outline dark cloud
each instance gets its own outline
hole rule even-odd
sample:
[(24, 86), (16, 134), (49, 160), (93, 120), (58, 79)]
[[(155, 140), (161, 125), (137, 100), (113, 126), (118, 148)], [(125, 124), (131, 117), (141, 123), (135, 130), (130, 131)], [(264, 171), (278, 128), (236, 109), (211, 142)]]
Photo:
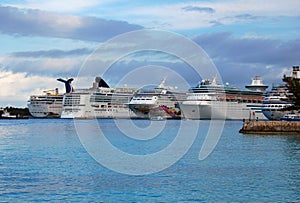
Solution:
[(275, 64), (280, 65), (286, 65), (291, 63), (295, 63), (299, 62), (300, 49), (300, 39), (292, 40), (288, 41), (284, 41), (272, 39), (260, 38), (235, 38), (229, 33), (223, 32), (225, 33), (219, 33), (202, 35), (195, 38), (194, 40), (210, 53), (214, 57), (221, 58), (237, 62), (250, 63), (257, 63), (269, 65)]
[[(269, 85), (280, 82), (283, 75), (281, 74), (284, 68), (290, 68), (294, 65), (299, 65), (300, 47), (300, 39), (291, 40), (287, 41), (263, 38), (242, 38), (233, 36), (230, 32), (224, 32), (220, 33), (213, 33), (201, 35), (193, 39), (198, 44), (205, 50), (215, 64), (222, 77), (223, 82), (229, 82), (241, 87), (251, 82), (250, 79), (256, 75), (262, 76), (265, 83)], [(9, 70), (16, 72), (28, 72), (32, 74), (41, 75), (62, 76), (76, 75), (80, 69), (82, 64), (91, 50), (85, 48), (65, 51), (59, 50), (55, 50), (28, 52), (21, 52), (13, 53), (5, 62), (5, 67)], [(111, 82), (116, 83), (118, 77), (124, 75), (129, 72), (134, 68), (141, 67), (149, 65), (148, 60), (141, 52), (133, 57), (126, 58), (126, 61), (121, 61), (113, 66), (107, 74), (107, 78), (110, 78)], [(195, 85), (199, 78), (195, 77), (192, 71), (187, 71), (190, 67), (167, 56), (160, 58), (155, 56), (150, 65), (169, 67), (180, 75), (190, 79), (189, 81), (191, 85)], [(98, 67), (98, 62), (93, 66)], [(18, 57), (26, 57), (24, 59)]]
[(181, 8), (185, 11), (194, 11), (204, 13), (215, 13), (215, 10), (213, 8), (209, 7), (205, 7), (191, 6), (188, 6)]
[(51, 59), (47, 59), (43, 58), (39, 59), (31, 59), (33, 60), (27, 59), (17, 60), (17, 58), (13, 58), (9, 59), (6, 59), (5, 65), (2, 69), (6, 71), (11, 71), (14, 73), (27, 73), (27, 75), (32, 75), (56, 77), (65, 77), (76, 76), (78, 73), (82, 64), (84, 61), (81, 59), (56, 59), (58, 60)]
[(103, 41), (119, 34), (134, 30), (141, 29), (142, 26), (132, 24), (122, 21), (108, 20), (92, 17), (84, 17), (56, 14), (38, 10), (29, 9), (25, 10), (12, 7), (0, 7), (0, 32), (5, 34), (25, 36), (37, 36), (54, 37), (76, 39), (91, 41)]
[(249, 78), (258, 75), (265, 76), (267, 82), (272, 83), (282, 79), (277, 78), (283, 68), (290, 67), (299, 64), (300, 48), (300, 39), (286, 41), (262, 38), (239, 38), (232, 36), (232, 34), (228, 32), (224, 32), (222, 33), (216, 33), (201, 35), (195, 38), (194, 41), (200, 45), (208, 54), (212, 59), (216, 65), (224, 79), (223, 81), (232, 81), (238, 84), (242, 84), (251, 79)]
[[(147, 60), (138, 60), (134, 59), (128, 62), (119, 61), (111, 66), (107, 70), (103, 76), (105, 78), (109, 79), (111, 84), (114, 85), (118, 84), (122, 77), (132, 73), (136, 70), (141, 70), (139, 77), (131, 78), (133, 79), (126, 84), (137, 86), (135, 85), (141, 85), (145, 83), (150, 78), (158, 79), (159, 81), (165, 77), (168, 77), (168, 85), (175, 86), (179, 86), (181, 85), (176, 83), (179, 82), (175, 79), (170, 78), (168, 73), (175, 72), (183, 78), (190, 85), (188, 86), (193, 86), (197, 84), (201, 79), (201, 78), (193, 68), (188, 64), (183, 61), (179, 61), (175, 59), (173, 61), (153, 60), (155, 61)], [(164, 73), (159, 72), (158, 68), (154, 68), (150, 66), (165, 67), (168, 71)], [(152, 69), (150, 73), (146, 73), (149, 68)], [(172, 56), (166, 56), (167, 58)], [(146, 66), (147, 68), (142, 68)]]
[(3, 58), (2, 63), (2, 69), (6, 71), (11, 71), (14, 73), (26, 73), (29, 75), (50, 76), (54, 77), (65, 76), (63, 77), (75, 76), (77, 75), (82, 65), (87, 58), (94, 50), (89, 49), (85, 48), (80, 49), (66, 50), (60, 50), (56, 49), (52, 50), (27, 51), (21, 52), (15, 52)]
[(77, 49), (65, 51), (61, 50), (46, 50), (34, 51), (18, 52), (12, 53), (11, 56), (16, 57), (22, 57), (35, 58), (39, 58), (43, 57), (48, 58), (58, 58), (69, 57), (73, 57), (91, 54), (93, 50), (92, 50), (85, 48), (80, 48), (82, 49)]

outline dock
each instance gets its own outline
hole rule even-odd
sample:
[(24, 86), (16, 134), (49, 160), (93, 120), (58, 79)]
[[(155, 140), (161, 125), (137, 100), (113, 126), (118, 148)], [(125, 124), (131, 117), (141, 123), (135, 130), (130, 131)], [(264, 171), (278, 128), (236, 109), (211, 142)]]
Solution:
[(292, 121), (244, 121), (242, 129), (241, 128), (239, 132), (245, 134), (263, 134), (267, 135), (276, 134), (291, 134), (300, 135), (300, 122)]

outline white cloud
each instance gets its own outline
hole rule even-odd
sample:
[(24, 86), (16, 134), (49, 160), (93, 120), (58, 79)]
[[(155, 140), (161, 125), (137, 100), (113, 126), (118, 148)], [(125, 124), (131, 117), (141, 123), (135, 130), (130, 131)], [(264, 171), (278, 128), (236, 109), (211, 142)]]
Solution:
[(50, 11), (59, 12), (74, 12), (93, 7), (99, 5), (100, 3), (104, 1), (92, 0), (44, 0), (28, 0), (24, 2), (26, 3), (20, 4), (7, 4), (7, 5), (16, 7), (20, 8), (24, 8), (37, 9)]
[[(202, 27), (210, 27), (217, 23), (224, 24), (230, 24), (238, 22), (243, 22), (252, 20), (256, 17), (292, 16), (299, 16), (300, 1), (290, 0), (283, 1), (279, 0), (275, 0), (271, 3), (267, 1), (254, 0), (248, 1), (232, 0), (234, 1), (213, 1), (189, 2), (158, 5), (130, 8), (122, 10), (113, 14), (120, 18), (125, 19), (133, 23), (137, 23), (147, 27), (170, 29), (192, 29)], [(204, 9), (214, 11), (212, 12), (203, 12)], [(186, 9), (184, 8), (195, 8), (193, 9)]]
[[(63, 92), (63, 85), (58, 83), (55, 78), (48, 77), (44, 76), (28, 76), (25, 72), (21, 73), (14, 73), (11, 71), (0, 71), (0, 87), (1, 85), (0, 94), (0, 102), (1, 100), (0, 106), (14, 105), (21, 106), (25, 107), (30, 95), (39, 94), (43, 94), (42, 90), (55, 89), (57, 86), (61, 92)], [(14, 104), (10, 104), (13, 100)]]

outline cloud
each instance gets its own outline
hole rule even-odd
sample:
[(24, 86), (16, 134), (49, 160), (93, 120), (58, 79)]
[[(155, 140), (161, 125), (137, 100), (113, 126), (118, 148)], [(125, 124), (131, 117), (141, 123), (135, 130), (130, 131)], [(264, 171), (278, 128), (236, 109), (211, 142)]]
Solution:
[(2, 70), (7, 71), (11, 71), (14, 73), (21, 73), (23, 72), (28, 74), (26, 75), (34, 75), (54, 77), (68, 77), (72, 76), (73, 77), (77, 75), (80, 68), (84, 62), (87, 56), (81, 55), (83, 56), (63, 57), (59, 57), (55, 58), (51, 57), (34, 57), (32, 55), (27, 57), (23, 56), (23, 57), (19, 56), (15, 57), (16, 56), (10, 56), (0, 57), (0, 61), (2, 68)]
[(141, 29), (141, 26), (132, 24), (122, 21), (108, 20), (92, 17), (83, 17), (71, 15), (64, 15), (47, 12), (39, 10), (27, 9), (19, 9), (11, 7), (0, 7), (0, 32), (5, 34), (21, 36), (38, 36), (51, 37), (75, 39), (90, 41), (104, 41), (119, 34), (134, 30)]
[(78, 11), (96, 6), (105, 2), (104, 0), (99, 1), (95, 0), (63, 0), (65, 1), (57, 0), (46, 1), (38, 0), (25, 0), (25, 2), (21, 4), (6, 4), (16, 7), (20, 8), (33, 9), (37, 9), (50, 11), (59, 12), (61, 11), (66, 12), (73, 12)]
[(91, 50), (87, 48), (81, 48), (79, 49), (75, 49), (66, 51), (62, 50), (57, 50), (59, 49), (53, 50), (49, 50), (31, 51), (17, 52), (11, 53), (11, 56), (13, 57), (17, 57), (36, 58), (41, 58), (39, 57), (48, 58), (60, 58), (69, 57), (73, 57), (91, 54), (93, 50)]
[(223, 25), (225, 25), (220, 22), (220, 21), (212, 20), (214, 21), (209, 21), (210, 24), (214, 27)]
[[(221, 33), (213, 33), (201, 35), (195, 38), (194, 41), (200, 45), (208, 54), (214, 62), (224, 78), (224, 81), (232, 81), (240, 84), (250, 79), (248, 78), (258, 75), (262, 75), (268, 83), (281, 82), (282, 75), (277, 73), (281, 73), (283, 68), (286, 68), (290, 70), (293, 65), (299, 65), (300, 45), (300, 39), (290, 40), (288, 41), (263, 38), (243, 38), (234, 37), (230, 32), (223, 32)], [(233, 77), (232, 72), (237, 77)]]
[[(224, 78), (224, 80), (238, 84), (242, 84), (250, 80), (250, 78), (256, 75), (261, 75), (270, 83), (282, 80), (280, 74), (283, 67), (289, 69), (294, 65), (299, 65), (300, 45), (300, 39), (285, 41), (287, 40), (279, 40), (264, 38), (258, 36), (252, 37), (237, 37), (229, 32), (219, 32), (200, 35), (192, 39), (197, 43), (206, 51), (216, 65), (221, 74)], [(31, 75), (35, 75), (57, 77), (76, 77), (91, 50), (84, 48), (71, 50), (44, 50), (28, 52), (16, 52), (6, 57), (2, 57), (1, 63), (5, 71), (13, 71), (13, 73), (27, 72)], [(185, 70), (187, 70), (183, 64), (167, 56), (138, 52), (123, 59), (114, 64), (114, 65), (108, 73), (107, 77), (111, 78), (111, 82), (115, 83), (120, 77), (135, 68), (150, 65), (154, 65), (167, 67), (171, 67), (186, 78), (190, 78), (191, 84), (196, 83), (198, 78), (190, 77), (193, 75), (185, 75)], [(96, 71), (93, 75), (97, 75), (99, 72), (98, 68), (100, 63), (107, 68), (111, 62), (115, 60), (108, 52), (106, 56), (98, 58), (95, 62), (90, 57), (90, 66), (94, 67)], [(116, 44), (115, 50), (122, 51), (122, 44)], [(232, 73), (240, 76), (233, 78)]]
[[(132, 22), (137, 23), (149, 28), (149, 27), (177, 30), (204, 28), (210, 27), (216, 25), (209, 22), (218, 22), (223, 25), (231, 25), (251, 21), (265, 19), (271, 20), (275, 17), (295, 17), (299, 16), (299, 2), (294, 0), (285, 0), (287, 1), (276, 0), (272, 1), (272, 5), (268, 2), (258, 0), (246, 1), (233, 0), (229, 1), (197, 1), (183, 2), (165, 3), (142, 6), (133, 7), (123, 10), (117, 13), (113, 12), (110, 8), (106, 8), (107, 13), (111, 12), (117, 17), (121, 19), (126, 19)], [(160, 21), (160, 24), (155, 23)]]
[(182, 8), (183, 10), (188, 11), (192, 11), (207, 13), (215, 13), (215, 10), (213, 8), (209, 7), (205, 7), (191, 6), (186, 6)]
[(226, 32), (221, 33), (206, 34), (199, 36), (194, 39), (196, 42), (202, 46), (215, 57), (217, 57), (228, 60), (233, 60), (236, 62), (251, 63), (274, 64), (282, 65), (286, 64), (295, 63), (299, 62), (298, 57), (300, 54), (300, 39), (293, 40), (287, 41), (264, 38), (238, 38), (231, 35), (233, 34)]
[(250, 15), (252, 14), (241, 14), (233, 16), (238, 19), (245, 20), (255, 20), (260, 18), (261, 17)]
[(53, 78), (45, 76), (28, 75), (24, 72), (14, 73), (11, 71), (0, 71), (0, 86), (5, 88), (0, 88), (0, 106), (4, 107), (10, 105), (24, 107), (30, 95), (39, 94), (43, 94), (42, 90), (53, 89), (57, 86), (60, 90), (60, 93), (64, 91), (64, 87), (60, 84)]

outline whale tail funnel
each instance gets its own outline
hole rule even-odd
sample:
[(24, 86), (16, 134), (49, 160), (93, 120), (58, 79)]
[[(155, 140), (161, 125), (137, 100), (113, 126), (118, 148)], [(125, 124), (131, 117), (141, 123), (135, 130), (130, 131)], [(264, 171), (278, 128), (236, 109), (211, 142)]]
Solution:
[(66, 80), (59, 78), (60, 79), (56, 79), (59, 81), (65, 83), (65, 85), (66, 93), (70, 93), (74, 91), (73, 87), (71, 86), (71, 82), (75, 79), (71, 78), (67, 80)]

